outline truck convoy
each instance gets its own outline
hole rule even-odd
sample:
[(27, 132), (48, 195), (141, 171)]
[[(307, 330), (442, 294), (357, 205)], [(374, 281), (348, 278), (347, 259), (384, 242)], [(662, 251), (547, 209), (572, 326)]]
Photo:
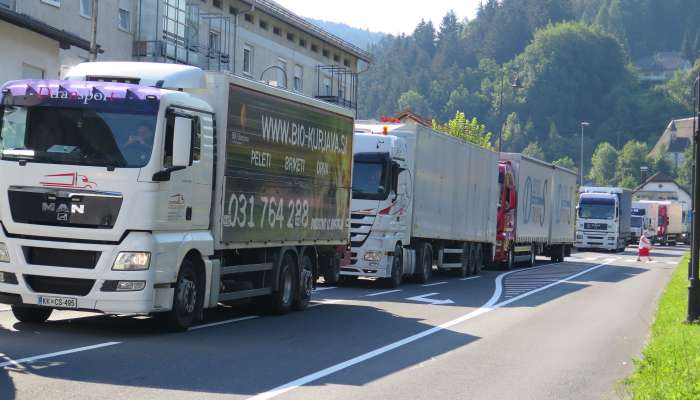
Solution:
[[(184, 330), (202, 316), (202, 310), (224, 302), (251, 298), (253, 303), (278, 314), (307, 307), (314, 279), (325, 265), (339, 265), (337, 249), (347, 245), (353, 134), (353, 111), (229, 74), (204, 72), (196, 67), (171, 64), (98, 62), (77, 65), (68, 74), (67, 80), (25, 80), (6, 83), (0, 93), (0, 226), (0, 302), (9, 303), (19, 321), (44, 322), (55, 308), (100, 311), (106, 313), (155, 313), (169, 329)], [(386, 181), (398, 170), (386, 163)], [(424, 258), (432, 248), (424, 243), (419, 248)], [(439, 209), (443, 218), (451, 218), (452, 209)], [(487, 192), (482, 201), (495, 202)], [(407, 173), (400, 181), (409, 186)], [(445, 160), (439, 152), (434, 159)]]
[(656, 234), (658, 221), (659, 210), (659, 206), (656, 202), (644, 201), (634, 201), (632, 204), (630, 226), (631, 224), (631, 233), (630, 244), (637, 244), (642, 232), (646, 232), (648, 236), (651, 235), (650, 240), (653, 240)]
[(534, 264), (537, 255), (549, 256), (553, 261), (560, 262), (564, 261), (564, 257), (569, 256), (574, 241), (575, 223), (575, 210), (574, 205), (577, 185), (575, 172), (517, 153), (502, 153), (499, 165), (499, 182), (501, 186), (501, 194), (498, 218), (498, 235), (494, 261), (502, 264), (509, 270), (517, 263), (525, 261), (530, 265)]
[(344, 279), (362, 276), (384, 279), (390, 287), (398, 286), (404, 276), (415, 276), (419, 282), (425, 282), (431, 277), (434, 264), (441, 270), (452, 270), (463, 276), (477, 273), (491, 256), (496, 240), (496, 218), (499, 195), (498, 178), (498, 155), (493, 152), (418, 124), (408, 123), (379, 124), (370, 121), (356, 123), (354, 146), (353, 186), (351, 209), (351, 263), (340, 270)]
[(581, 249), (599, 249), (613, 251), (623, 251), (631, 238), (631, 213), (632, 203), (631, 190), (625, 188), (607, 187), (581, 187), (578, 205), (578, 219), (576, 229), (576, 248)]

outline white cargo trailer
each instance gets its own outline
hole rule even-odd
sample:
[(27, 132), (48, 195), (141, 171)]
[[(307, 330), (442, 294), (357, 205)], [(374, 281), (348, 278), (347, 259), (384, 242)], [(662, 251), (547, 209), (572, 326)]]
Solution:
[(440, 269), (455, 269), (462, 275), (477, 273), (490, 255), (496, 239), (496, 218), (498, 202), (498, 157), (496, 153), (421, 125), (409, 123), (382, 124), (370, 123), (357, 123), (354, 144), (353, 191), (351, 223), (352, 264), (342, 268), (341, 275), (348, 277), (363, 276), (385, 278), (391, 286), (397, 286), (404, 275), (415, 275), (422, 283), (431, 277), (434, 261)]

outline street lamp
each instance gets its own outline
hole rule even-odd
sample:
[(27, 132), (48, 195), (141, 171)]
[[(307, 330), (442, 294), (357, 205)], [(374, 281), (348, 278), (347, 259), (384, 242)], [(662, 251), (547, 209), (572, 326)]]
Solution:
[(581, 127), (581, 135), (580, 158), (580, 185), (583, 186), (584, 182), (584, 174), (583, 176), (584, 170), (584, 133), (585, 127), (590, 126), (590, 123), (584, 121), (580, 123)]
[(700, 273), (699, 269), (700, 247), (700, 223), (697, 210), (700, 198), (700, 182), (697, 181), (700, 177), (700, 148), (697, 144), (700, 137), (700, 125), (696, 123), (700, 117), (700, 84), (700, 73), (695, 81), (693, 89), (695, 100), (695, 111), (693, 147), (694, 158), (693, 167), (692, 228), (691, 234), (692, 238), (691, 259), (691, 263), (689, 267), (688, 310), (687, 321), (691, 323), (700, 320)]
[[(499, 105), (499, 118), (498, 120), (501, 125), (500, 126), (498, 138), (498, 153), (501, 153), (502, 144), (502, 140), (503, 126), (506, 123), (503, 120), (503, 92), (506, 73), (505, 68), (502, 70), (501, 79)], [(523, 87), (520, 79), (516, 77), (511, 85), (514, 91), (522, 88)]]

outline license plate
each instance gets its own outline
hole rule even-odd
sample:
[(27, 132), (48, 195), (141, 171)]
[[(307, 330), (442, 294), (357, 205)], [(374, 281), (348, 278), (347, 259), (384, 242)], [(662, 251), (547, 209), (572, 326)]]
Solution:
[(75, 298), (62, 297), (46, 296), (38, 296), (38, 305), (53, 307), (64, 308), (77, 308), (77, 299)]

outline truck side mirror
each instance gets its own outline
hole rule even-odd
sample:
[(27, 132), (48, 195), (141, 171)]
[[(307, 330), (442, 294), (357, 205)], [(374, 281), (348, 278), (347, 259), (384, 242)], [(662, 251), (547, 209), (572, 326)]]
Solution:
[(188, 167), (191, 163), (192, 128), (192, 119), (179, 116), (175, 118), (173, 141), (173, 155), (172, 166), (175, 168), (182, 167), (180, 168)]

